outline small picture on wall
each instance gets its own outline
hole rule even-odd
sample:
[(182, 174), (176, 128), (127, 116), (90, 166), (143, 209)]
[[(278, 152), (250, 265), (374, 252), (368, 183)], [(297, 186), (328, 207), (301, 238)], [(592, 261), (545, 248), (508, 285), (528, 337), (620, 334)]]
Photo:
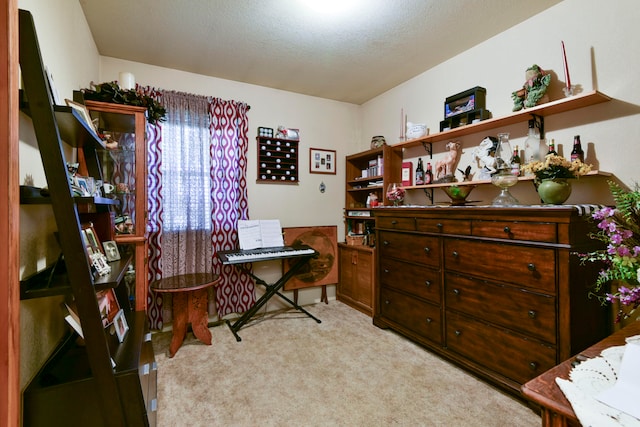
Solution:
[(313, 148), (310, 148), (310, 173), (329, 174), (336, 174), (336, 150), (329, 150)]

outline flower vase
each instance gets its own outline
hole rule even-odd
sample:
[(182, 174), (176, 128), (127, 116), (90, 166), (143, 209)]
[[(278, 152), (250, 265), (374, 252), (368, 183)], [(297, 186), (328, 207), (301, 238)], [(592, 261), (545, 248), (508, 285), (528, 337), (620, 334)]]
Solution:
[(562, 204), (568, 199), (571, 194), (572, 189), (571, 184), (567, 179), (543, 179), (537, 187), (538, 193), (544, 204)]

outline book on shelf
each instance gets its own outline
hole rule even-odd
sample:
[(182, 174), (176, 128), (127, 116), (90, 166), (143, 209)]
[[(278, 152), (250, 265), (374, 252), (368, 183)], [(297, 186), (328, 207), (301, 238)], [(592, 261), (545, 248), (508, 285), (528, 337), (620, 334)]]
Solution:
[(66, 312), (65, 319), (69, 325), (73, 328), (75, 332), (77, 332), (80, 337), (84, 338), (83, 332), (80, 319), (75, 308), (75, 303), (71, 302), (64, 302), (64, 311)]
[(402, 167), (401, 178), (402, 186), (409, 186), (413, 185), (413, 163), (409, 161), (405, 162), (402, 162)]
[(367, 217), (369, 217), (371, 216), (371, 212), (369, 211), (349, 210), (347, 212), (347, 216)]

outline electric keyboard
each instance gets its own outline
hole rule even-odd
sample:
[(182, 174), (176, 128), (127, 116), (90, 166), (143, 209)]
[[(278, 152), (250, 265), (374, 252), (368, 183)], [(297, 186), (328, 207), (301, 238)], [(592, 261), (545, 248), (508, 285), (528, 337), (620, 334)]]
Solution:
[(312, 256), (318, 253), (314, 249), (308, 246), (302, 245), (301, 246), (291, 247), (287, 246), (275, 247), (261, 248), (246, 250), (240, 250), (224, 251), (218, 252), (218, 256), (224, 265), (253, 262), (305, 256)]

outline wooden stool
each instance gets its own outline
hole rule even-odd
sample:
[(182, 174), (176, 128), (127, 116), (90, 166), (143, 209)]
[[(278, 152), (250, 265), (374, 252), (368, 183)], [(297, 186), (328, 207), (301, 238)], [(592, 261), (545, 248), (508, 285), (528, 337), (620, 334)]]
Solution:
[(211, 333), (208, 328), (207, 301), (207, 287), (219, 285), (220, 279), (218, 275), (207, 273), (193, 273), (163, 278), (150, 283), (150, 288), (156, 292), (172, 293), (173, 317), (173, 330), (168, 357), (172, 358), (181, 346), (186, 335), (187, 329), (187, 323), (191, 323), (194, 335), (204, 344), (211, 345)]

